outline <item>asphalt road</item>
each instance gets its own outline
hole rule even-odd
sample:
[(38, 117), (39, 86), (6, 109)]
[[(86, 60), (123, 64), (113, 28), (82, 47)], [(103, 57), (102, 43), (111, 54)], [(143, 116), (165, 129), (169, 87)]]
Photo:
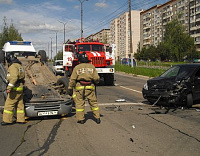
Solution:
[[(76, 123), (75, 115), (74, 111), (69, 115), (65, 117), (40, 118), (28, 119), (28, 123), (25, 125), (0, 126), (0, 152), (2, 156), (17, 155), (15, 156), (21, 155), (36, 156), (40, 155), (51, 156), (57, 155), (58, 156), (66, 155), (73, 156), (130, 156), (156, 156), (154, 155), (170, 156), (174, 155), (179, 156), (186, 156), (190, 155), (195, 156), (200, 156), (200, 112), (197, 112), (200, 108), (196, 107), (189, 109), (183, 109), (169, 110), (152, 107), (143, 98), (141, 92), (142, 87), (146, 81), (145, 78), (135, 77), (121, 73), (117, 73), (115, 76), (116, 80), (116, 86), (98, 86), (97, 89), (98, 94), (97, 96), (100, 108), (102, 123), (98, 125), (95, 123), (90, 110), (90, 107), (86, 106), (85, 114), (86, 118), (86, 123), (82, 125)], [(118, 102), (115, 101), (123, 98), (126, 101)], [(2, 114), (0, 114), (0, 120), (2, 120)]]

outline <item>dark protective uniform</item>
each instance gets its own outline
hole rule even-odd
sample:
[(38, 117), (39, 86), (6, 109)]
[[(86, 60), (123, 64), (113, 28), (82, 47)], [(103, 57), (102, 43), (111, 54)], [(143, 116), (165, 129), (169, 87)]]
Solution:
[(25, 123), (25, 116), (23, 100), (23, 89), (25, 74), (25, 72), (19, 60), (17, 60), (17, 61), (9, 66), (7, 73), (7, 79), (9, 83), (7, 89), (8, 90), (10, 90), (10, 94), (9, 92), (5, 103), (5, 105), (3, 115), (3, 122), (8, 123), (12, 123), (13, 121), (14, 108), (16, 108), (17, 112), (17, 122), (23, 123), (24, 121)]
[(78, 121), (81, 121), (85, 119), (84, 115), (85, 103), (85, 99), (88, 99), (91, 109), (93, 112), (93, 114), (96, 119), (100, 119), (100, 114), (95, 91), (95, 84), (99, 83), (100, 78), (95, 68), (95, 66), (89, 63), (81, 63), (74, 68), (71, 76), (68, 89), (70, 90), (74, 89), (73, 96), (72, 96), (76, 106), (76, 117)]

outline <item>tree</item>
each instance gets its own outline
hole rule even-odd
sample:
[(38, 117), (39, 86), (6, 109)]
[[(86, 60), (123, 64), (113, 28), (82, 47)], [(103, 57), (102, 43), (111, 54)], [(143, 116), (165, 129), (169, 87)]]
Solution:
[(63, 60), (63, 52), (61, 51), (60, 50), (54, 58), (54, 60)]
[(194, 42), (194, 40), (193, 38), (189, 36), (189, 34), (185, 32), (185, 27), (177, 20), (179, 19), (174, 19), (166, 25), (166, 29), (162, 46), (164, 47), (166, 54), (169, 53), (169, 56), (171, 60), (176, 61), (181, 61), (186, 58), (189, 59), (193, 58), (191, 57), (192, 53), (190, 52), (196, 53)]
[(186, 59), (192, 61), (193, 58), (199, 58), (200, 54), (196, 51), (196, 49), (193, 38), (189, 36), (189, 34), (185, 32), (185, 27), (177, 20), (179, 19), (174, 19), (166, 25), (165, 30), (166, 30), (164, 35), (163, 42), (161, 42), (156, 48), (152, 45), (147, 48), (147, 49), (143, 47), (140, 51), (140, 47), (139, 46), (136, 55), (135, 53), (135, 58), (141, 60), (139, 59), (150, 60), (154, 61), (158, 59), (162, 61), (170, 60), (173, 61), (182, 61)]
[(18, 31), (14, 26), (12, 22), (10, 26), (8, 26), (6, 19), (6, 17), (4, 17), (3, 22), (3, 30), (0, 35), (0, 48), (2, 49), (3, 47), (6, 42), (15, 40), (19, 41), (23, 41), (23, 40), (20, 33)]

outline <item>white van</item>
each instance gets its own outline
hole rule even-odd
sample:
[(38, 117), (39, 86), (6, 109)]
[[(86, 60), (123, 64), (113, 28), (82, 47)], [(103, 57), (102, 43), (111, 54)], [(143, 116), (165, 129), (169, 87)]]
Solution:
[[(13, 55), (15, 54), (17, 56), (22, 56), (26, 57), (31, 56), (36, 56), (36, 52), (34, 47), (32, 43), (33, 42), (27, 41), (10, 41), (5, 43), (3, 48), (2, 51), (4, 52), (4, 56), (6, 57), (9, 54)], [(1, 58), (1, 59), (5, 59), (6, 58)]]

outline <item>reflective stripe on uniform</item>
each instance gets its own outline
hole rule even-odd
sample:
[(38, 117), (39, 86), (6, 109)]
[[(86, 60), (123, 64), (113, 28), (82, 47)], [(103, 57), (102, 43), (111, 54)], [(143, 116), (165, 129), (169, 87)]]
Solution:
[(13, 111), (9, 111), (4, 109), (4, 113), (11, 114), (13, 114)]
[(24, 113), (24, 110), (17, 110), (17, 113)]
[(14, 85), (10, 83), (9, 82), (8, 86), (13, 87)]
[(72, 98), (75, 98), (76, 96), (77, 95), (72, 95)]
[(99, 107), (93, 107), (91, 108), (94, 112), (95, 111), (99, 110)]
[(85, 89), (88, 89), (95, 90), (95, 86), (81, 86), (80, 87), (76, 87), (76, 90), (83, 90), (84, 88), (85, 87)]
[(85, 110), (83, 109), (76, 109), (77, 112), (83, 112)]
[(23, 91), (23, 88), (19, 87), (15, 87), (11, 89), (14, 89), (12, 90), (19, 91)]

